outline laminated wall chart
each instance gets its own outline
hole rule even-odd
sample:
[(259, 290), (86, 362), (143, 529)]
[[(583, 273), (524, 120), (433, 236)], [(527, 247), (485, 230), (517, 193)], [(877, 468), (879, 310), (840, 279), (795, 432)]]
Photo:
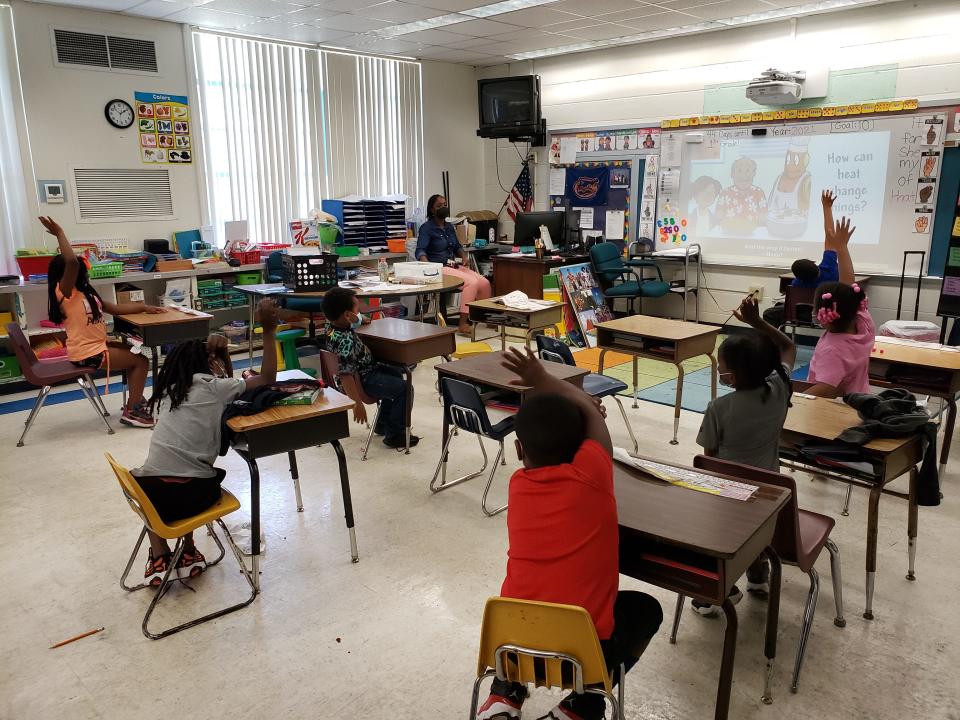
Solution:
[(192, 163), (193, 153), (191, 130), (192, 121), (190, 115), (187, 97), (145, 92), (135, 92), (135, 102), (140, 155), (142, 163), (155, 164), (181, 164)]

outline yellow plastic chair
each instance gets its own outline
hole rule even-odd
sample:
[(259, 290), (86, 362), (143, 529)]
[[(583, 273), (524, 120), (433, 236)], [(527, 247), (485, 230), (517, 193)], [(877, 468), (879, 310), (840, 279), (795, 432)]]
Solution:
[(457, 345), (455, 352), (452, 353), (452, 357), (459, 360), (474, 355), (486, 353), (493, 351), (492, 347), (486, 342), (470, 342), (466, 343), (461, 343)]
[[(108, 452), (104, 455), (115, 473), (127, 502), (142, 521), (144, 526), (120, 580), (121, 587), (130, 593), (151, 586), (143, 583), (136, 586), (127, 586), (126, 580), (148, 530), (167, 540), (176, 540), (175, 548), (167, 571), (143, 619), (142, 630), (145, 636), (151, 639), (159, 639), (207, 621), (231, 613), (248, 605), (256, 598), (256, 589), (237, 546), (221, 518), (241, 508), (236, 497), (221, 487), (221, 498), (214, 506), (197, 515), (179, 520), (169, 525), (161, 520), (156, 509), (128, 469), (120, 465)], [(214, 561), (206, 563), (208, 567), (215, 565), (223, 559), (225, 550), (214, 530), (213, 522), (219, 524), (232, 550), (251, 589), (250, 596), (242, 602), (173, 627), (158, 633), (151, 632), (148, 628), (150, 618), (160, 599), (178, 577), (170, 578), (184, 551), (183, 536), (205, 526), (219, 549), (219, 555)]]
[(490, 597), (485, 606), (476, 679), (474, 686), (469, 720), (475, 720), (479, 701), (479, 692), (482, 680), (493, 675), (504, 681), (603, 695), (609, 701), (614, 711), (613, 718), (623, 720), (623, 690), (624, 668), (621, 664), (617, 696), (612, 693), (612, 683), (591, 616), (583, 607), (498, 597)]

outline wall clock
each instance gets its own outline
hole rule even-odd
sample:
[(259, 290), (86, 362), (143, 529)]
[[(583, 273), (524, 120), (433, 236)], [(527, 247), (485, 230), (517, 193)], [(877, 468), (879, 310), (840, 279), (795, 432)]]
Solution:
[(119, 99), (115, 99), (108, 102), (104, 109), (104, 113), (107, 120), (113, 127), (120, 129), (125, 129), (130, 127), (134, 121), (134, 111), (132, 106), (124, 100)]

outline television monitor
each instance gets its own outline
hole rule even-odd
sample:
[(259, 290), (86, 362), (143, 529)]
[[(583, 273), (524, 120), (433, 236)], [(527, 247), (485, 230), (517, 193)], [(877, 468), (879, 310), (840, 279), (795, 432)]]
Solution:
[(478, 80), (479, 136), (487, 138), (506, 138), (535, 137), (541, 130), (540, 84), (539, 75), (519, 76)]
[(514, 230), (514, 244), (524, 247), (533, 246), (535, 239), (540, 237), (540, 225), (546, 226), (550, 234), (554, 246), (559, 249), (565, 245), (564, 227), (565, 213), (556, 211), (544, 211), (540, 212), (518, 213), (516, 216)]

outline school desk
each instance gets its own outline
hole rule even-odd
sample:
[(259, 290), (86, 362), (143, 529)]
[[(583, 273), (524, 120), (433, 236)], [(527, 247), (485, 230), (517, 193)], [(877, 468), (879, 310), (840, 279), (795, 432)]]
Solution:
[(409, 445), (413, 399), (412, 366), (420, 362), (439, 356), (447, 358), (456, 350), (456, 328), (439, 326), (425, 323), (394, 318), (380, 318), (357, 329), (357, 333), (377, 360), (397, 366), (403, 374), (407, 387), (405, 432), (406, 440), (406, 454), (409, 454)]
[(152, 358), (152, 377), (156, 380), (158, 369), (158, 348), (163, 345), (177, 343), (193, 339), (206, 339), (210, 333), (210, 323), (212, 315), (195, 311), (189, 313), (169, 307), (165, 313), (137, 313), (114, 316), (114, 331), (125, 332), (140, 336), (143, 340), (143, 346), (151, 348)]
[[(355, 294), (361, 299), (399, 299), (405, 297), (415, 297), (419, 298), (433, 296), (437, 310), (436, 316), (439, 325), (444, 326), (445, 322), (441, 309), (441, 299), (444, 294), (458, 291), (463, 285), (463, 281), (459, 278), (444, 275), (440, 282), (424, 284), (413, 287), (406, 285), (401, 289), (389, 291), (381, 290), (370, 291), (354, 287)], [(281, 306), (284, 297), (304, 297), (323, 298), (325, 291), (292, 293), (287, 291), (282, 283), (243, 286), (237, 285), (234, 289), (250, 296), (249, 319), (250, 328), (254, 328), (257, 300), (266, 297), (273, 297)], [(249, 358), (252, 367), (253, 359), (253, 342), (249, 346)], [(425, 313), (421, 311), (420, 321)]]
[[(873, 466), (870, 472), (830, 462), (811, 459), (800, 454), (799, 447), (810, 444), (820, 446), (830, 444), (846, 429), (861, 423), (858, 413), (851, 407), (832, 399), (799, 396), (795, 394), (781, 434), (779, 453), (783, 464), (813, 471), (819, 475), (840, 479), (850, 484), (870, 489), (867, 519), (867, 543), (865, 557), (866, 583), (866, 603), (863, 618), (873, 619), (872, 605), (876, 573), (879, 503), (882, 494), (890, 494), (908, 500), (908, 580), (914, 580), (918, 515), (916, 488), (918, 474), (916, 466), (922, 459), (922, 442), (918, 436), (903, 438), (878, 438), (862, 446), (864, 461)], [(909, 491), (905, 493), (888, 489), (887, 484), (909, 472)]]
[(259, 587), (260, 521), (260, 476), (257, 459), (283, 453), (288, 453), (291, 475), (295, 485), (298, 512), (303, 511), (295, 451), (330, 443), (337, 455), (346, 524), (349, 533), (351, 560), (355, 563), (359, 561), (354, 525), (353, 509), (345, 454), (338, 440), (349, 436), (349, 413), (355, 402), (332, 388), (325, 388), (323, 394), (312, 405), (276, 406), (254, 415), (233, 417), (226, 424), (237, 435), (232, 444), (234, 449), (246, 462), (250, 471), (252, 572), (257, 592)]
[(948, 410), (941, 447), (939, 473), (942, 481), (945, 476), (957, 414), (956, 396), (960, 389), (960, 352), (884, 342), (878, 338), (869, 363), (869, 376), (871, 385), (888, 388), (893, 387), (905, 388), (911, 392), (942, 398), (947, 402)]
[(563, 320), (563, 304), (558, 302), (546, 307), (529, 310), (511, 308), (500, 303), (497, 298), (468, 302), (469, 318), (472, 323), (471, 341), (476, 341), (476, 329), (481, 322), (498, 327), (502, 350), (506, 350), (506, 331), (508, 327), (524, 330), (525, 346), (529, 349), (532, 337), (538, 332), (554, 327)]
[(543, 277), (557, 267), (587, 263), (591, 262), (588, 255), (554, 256), (547, 251), (543, 258), (538, 258), (534, 255), (517, 256), (510, 253), (500, 253), (491, 256), (494, 292), (500, 296), (516, 290), (522, 290), (529, 298), (543, 299)]
[[(518, 380), (518, 375), (501, 366), (506, 352), (499, 351), (473, 355), (462, 359), (444, 363), (435, 366), (438, 376), (438, 385), (445, 376), (473, 384), (481, 388), (516, 393), (521, 400), (532, 388), (528, 386), (514, 385), (512, 381)], [(581, 387), (584, 377), (590, 372), (586, 369), (547, 361), (543, 366), (549, 374), (556, 378), (569, 382), (577, 387)], [(444, 411), (443, 431), (441, 446), (445, 448), (449, 433), (448, 419)], [(445, 479), (447, 457), (443, 457), (443, 471)]]
[[(787, 287), (790, 286), (795, 279), (795, 275), (791, 272), (787, 273), (779, 274), (779, 294), (784, 295)], [(855, 282), (860, 285), (865, 286), (869, 283), (871, 276), (869, 275), (855, 275)]]
[(749, 500), (743, 501), (680, 487), (652, 477), (632, 467), (614, 461), (614, 478), (619, 524), (619, 570), (623, 574), (700, 601), (721, 606), (726, 618), (726, 625), (714, 718), (722, 720), (728, 717), (738, 626), (737, 612), (728, 598), (729, 590), (762, 553), (770, 559), (770, 580), (764, 650), (766, 665), (763, 700), (767, 705), (772, 702), (771, 688), (772, 668), (776, 652), (781, 576), (781, 562), (771, 546), (779, 510), (788, 502), (790, 492), (782, 488), (755, 483), (759, 489)]
[(706, 355), (711, 362), (711, 397), (715, 400), (717, 393), (717, 362), (714, 352), (720, 328), (677, 320), (640, 315), (635, 315), (601, 323), (596, 326), (598, 346), (601, 350), (598, 363), (598, 372), (602, 374), (605, 355), (609, 350), (633, 355), (634, 408), (638, 407), (637, 374), (637, 357), (668, 362), (676, 366), (678, 374), (674, 410), (674, 434), (670, 444), (677, 445), (684, 376), (683, 361), (701, 355)]

